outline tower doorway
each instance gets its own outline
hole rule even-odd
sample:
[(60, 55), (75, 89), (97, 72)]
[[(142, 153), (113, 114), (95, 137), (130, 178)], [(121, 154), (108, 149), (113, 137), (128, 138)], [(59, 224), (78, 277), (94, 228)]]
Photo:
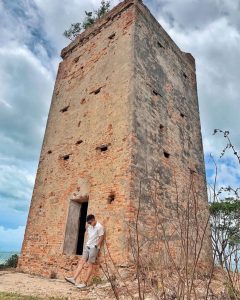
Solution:
[(84, 200), (83, 198), (79, 199), (70, 200), (69, 204), (69, 208), (67, 221), (64, 240), (63, 253), (69, 255), (82, 255), (83, 251), (86, 222), (87, 213), (88, 207), (88, 197), (84, 197)]
[(84, 238), (85, 233), (86, 229), (86, 221), (88, 205), (88, 202), (85, 202), (81, 203), (80, 213), (79, 222), (78, 236), (77, 249), (76, 254), (78, 255), (82, 255), (83, 252)]

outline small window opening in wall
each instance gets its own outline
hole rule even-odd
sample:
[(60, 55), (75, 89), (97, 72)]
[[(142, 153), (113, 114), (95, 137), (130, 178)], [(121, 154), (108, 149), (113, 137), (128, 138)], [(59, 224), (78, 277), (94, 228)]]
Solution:
[(98, 147), (95, 149), (101, 152), (106, 152), (108, 149), (108, 145), (102, 145)]
[(107, 38), (111, 40), (115, 38), (116, 34), (117, 33), (113, 33)]
[(74, 59), (74, 63), (77, 63), (79, 60), (80, 56), (79, 56), (75, 58)]
[(77, 249), (76, 254), (78, 255), (82, 255), (83, 251), (84, 240), (85, 230), (86, 221), (88, 205), (88, 202), (84, 202), (82, 203), (81, 204), (80, 214), (79, 223), (78, 236)]
[(113, 193), (111, 193), (108, 197), (108, 204), (112, 204), (114, 202), (115, 198), (115, 194)]
[(79, 144), (83, 143), (83, 140), (78, 140), (76, 143), (76, 145), (81, 145)]
[(99, 88), (90, 93), (91, 94), (95, 94), (96, 95), (100, 93), (102, 88), (102, 87)]
[(160, 96), (160, 94), (155, 90), (152, 91), (153, 95), (158, 96)]
[(81, 101), (81, 105), (82, 104), (86, 103), (86, 99), (84, 97)]
[(95, 91), (94, 92), (95, 95), (99, 94), (101, 90), (101, 88), (100, 88)]
[(70, 156), (68, 153), (67, 155), (65, 155), (63, 156), (63, 160), (69, 160)]
[(160, 44), (159, 40), (157, 43), (159, 47), (164, 49), (165, 48), (162, 44), (161, 42)]
[(196, 171), (190, 168), (189, 167), (190, 173), (191, 174), (195, 174), (196, 172)]
[(163, 131), (164, 127), (161, 123), (159, 127), (161, 132)]
[(183, 76), (186, 80), (188, 77), (185, 72), (183, 72)]
[(50, 150), (46, 153), (51, 154), (53, 152)]
[(185, 114), (181, 113), (180, 114), (180, 115), (183, 119), (185, 116)]
[(62, 112), (63, 113), (68, 111), (69, 107), (69, 105), (65, 107), (60, 110), (60, 112)]
[(164, 151), (164, 155), (167, 159), (168, 157), (169, 159), (170, 155), (168, 152)]

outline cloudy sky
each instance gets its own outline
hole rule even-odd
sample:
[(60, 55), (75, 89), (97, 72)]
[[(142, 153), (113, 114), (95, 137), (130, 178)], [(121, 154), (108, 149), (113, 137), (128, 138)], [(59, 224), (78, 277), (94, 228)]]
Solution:
[[(72, 23), (82, 19), (84, 10), (91, 10), (98, 7), (101, 0), (0, 0), (0, 156), (0, 250), (20, 250), (24, 232), (44, 131), (58, 64), (60, 60), (59, 55), (61, 49), (69, 43), (61, 34)], [(230, 154), (220, 161), (218, 157), (225, 142), (222, 137), (211, 135), (215, 128), (230, 130), (232, 139), (235, 145), (240, 148), (239, 124), (240, 108), (240, 0), (145, 0), (145, 3), (182, 50), (192, 53), (196, 59), (197, 67), (199, 97), (205, 157), (208, 179), (211, 183), (213, 175), (213, 166), (209, 158), (211, 152), (217, 160), (219, 165), (219, 185), (231, 185), (237, 187), (240, 183), (240, 168), (236, 161)], [(116, 4), (120, 1), (116, 0), (112, 4)]]

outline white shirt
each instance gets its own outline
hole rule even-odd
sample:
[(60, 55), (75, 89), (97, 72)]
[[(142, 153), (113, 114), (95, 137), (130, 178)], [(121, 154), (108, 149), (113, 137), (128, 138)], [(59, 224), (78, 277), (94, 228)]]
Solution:
[(86, 246), (91, 247), (89, 248), (94, 248), (98, 241), (100, 237), (104, 235), (104, 229), (102, 225), (98, 222), (97, 222), (95, 226), (90, 225), (89, 224), (87, 228), (88, 240), (86, 244)]

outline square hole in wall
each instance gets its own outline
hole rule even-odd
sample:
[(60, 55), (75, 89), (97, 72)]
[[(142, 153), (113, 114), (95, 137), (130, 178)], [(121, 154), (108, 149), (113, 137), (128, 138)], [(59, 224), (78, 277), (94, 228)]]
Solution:
[(103, 87), (99, 87), (99, 88), (91, 92), (90, 94), (92, 94), (96, 95), (100, 93), (102, 88)]
[(156, 102), (160, 100), (161, 95), (154, 89), (153, 91), (152, 89), (152, 96), (151, 100), (154, 102)]
[(95, 95), (99, 94), (101, 92), (101, 88), (100, 88), (95, 91), (94, 92)]
[(153, 95), (157, 96), (161, 96), (160, 95), (156, 90), (152, 90)]
[(82, 98), (84, 99), (81, 99), (80, 103), (82, 104), (86, 103), (86, 98)]
[(170, 156), (170, 154), (168, 152), (164, 151), (164, 156), (165, 158), (169, 158)]
[(162, 43), (158, 41), (157, 44), (159, 47), (164, 49), (165, 48)]
[(185, 116), (185, 114), (181, 113), (180, 114), (180, 115), (183, 119)]
[(62, 159), (66, 161), (69, 160), (70, 156), (70, 154), (65, 154), (67, 155), (63, 155), (62, 158)]
[(190, 174), (194, 174), (197, 173), (196, 170), (189, 168)]
[(113, 33), (107, 38), (111, 40), (115, 38), (116, 34), (117, 33)]
[(109, 195), (107, 200), (108, 204), (112, 204), (115, 200), (115, 194), (114, 193), (110, 193), (110, 195)]
[(77, 63), (79, 61), (80, 57), (81, 56), (76, 56), (78, 57), (74, 58), (74, 63)]
[(152, 96), (153, 94), (152, 98), (155, 102), (156, 101), (160, 100), (161, 96), (161, 94), (155, 89), (152, 90)]
[(109, 144), (108, 146), (108, 144), (104, 144), (102, 145), (97, 147), (96, 150), (100, 152), (104, 152), (108, 151)]
[(164, 129), (164, 125), (160, 124), (159, 127), (160, 131), (162, 132)]
[(68, 106), (70, 105), (66, 106), (59, 111), (63, 113), (66, 112), (67, 112), (70, 106)]

